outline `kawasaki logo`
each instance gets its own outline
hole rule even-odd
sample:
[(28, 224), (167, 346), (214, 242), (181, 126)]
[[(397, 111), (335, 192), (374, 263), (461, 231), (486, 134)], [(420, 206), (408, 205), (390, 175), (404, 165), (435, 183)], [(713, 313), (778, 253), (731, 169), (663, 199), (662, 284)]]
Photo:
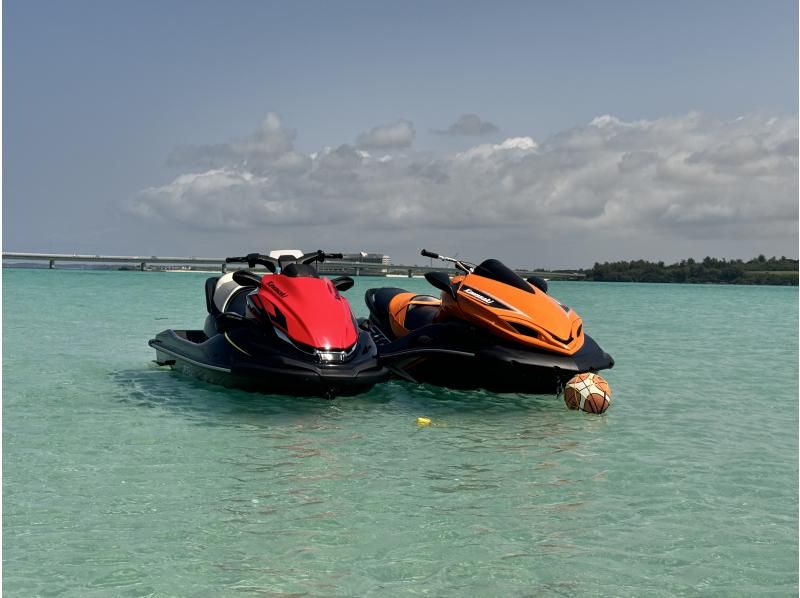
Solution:
[(466, 294), (488, 305), (492, 305), (496, 301), (484, 295), (483, 295), (469, 287), (463, 287), (462, 291)]
[(283, 298), (287, 297), (287, 293), (283, 291), (272, 281), (268, 281), (267, 284), (268, 287), (279, 296)]

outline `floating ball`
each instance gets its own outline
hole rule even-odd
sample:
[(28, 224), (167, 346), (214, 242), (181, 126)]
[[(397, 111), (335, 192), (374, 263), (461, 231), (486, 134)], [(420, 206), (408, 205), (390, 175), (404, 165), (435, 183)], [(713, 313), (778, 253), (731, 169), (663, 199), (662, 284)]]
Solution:
[(574, 410), (580, 409), (586, 412), (599, 414), (605, 412), (610, 405), (611, 391), (607, 381), (599, 375), (594, 373), (583, 373), (575, 376), (568, 381), (564, 389), (564, 399), (567, 406)]

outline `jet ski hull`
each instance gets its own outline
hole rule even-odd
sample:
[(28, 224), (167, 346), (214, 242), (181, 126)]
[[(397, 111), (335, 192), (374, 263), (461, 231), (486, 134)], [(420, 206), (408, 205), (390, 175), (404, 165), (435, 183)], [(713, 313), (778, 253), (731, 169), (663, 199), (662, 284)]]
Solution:
[(557, 392), (565, 382), (578, 373), (593, 372), (613, 367), (614, 359), (602, 350), (587, 334), (582, 349), (570, 356), (534, 350), (502, 341), (469, 324), (458, 322), (436, 323), (411, 331), (405, 336), (395, 339), (384, 333), (376, 320), (361, 323), (371, 332), (378, 347), (379, 361), (397, 375), (411, 381), (428, 383), (458, 389), (471, 389), (482, 388), (495, 392), (507, 392), (533, 394), (549, 394)]
[(343, 363), (320, 363), (300, 353), (290, 354), (259, 344), (257, 350), (240, 335), (223, 333), (208, 336), (201, 330), (170, 330), (158, 334), (147, 343), (156, 350), (156, 363), (168, 366), (207, 382), (240, 389), (265, 393), (332, 398), (338, 396), (352, 396), (366, 391), (389, 376), (388, 369), (377, 364), (375, 347), (367, 332), (362, 331), (352, 356)]

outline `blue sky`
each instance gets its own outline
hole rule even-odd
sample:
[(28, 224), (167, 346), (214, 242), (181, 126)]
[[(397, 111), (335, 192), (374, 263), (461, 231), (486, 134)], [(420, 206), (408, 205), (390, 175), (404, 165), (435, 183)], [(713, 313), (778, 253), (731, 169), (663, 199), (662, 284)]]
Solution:
[(111, 2), (6, 0), (3, 4), (3, 244), (4, 250), (105, 253), (219, 255), (282, 246), (388, 252), (399, 261), (412, 261), (421, 245), (478, 259), (492, 255), (517, 265), (588, 266), (598, 260), (644, 257), (669, 260), (692, 256), (748, 257), (760, 253), (797, 256), (797, 126), (798, 92), (797, 3), (792, 1), (616, 2)]

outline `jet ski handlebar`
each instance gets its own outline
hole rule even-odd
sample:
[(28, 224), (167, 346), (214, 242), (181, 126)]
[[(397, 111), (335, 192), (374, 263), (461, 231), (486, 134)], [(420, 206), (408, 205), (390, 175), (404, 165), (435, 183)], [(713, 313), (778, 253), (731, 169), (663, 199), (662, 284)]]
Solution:
[(323, 262), (327, 259), (343, 259), (343, 253), (327, 253), (320, 250), (306, 254), (297, 259), (297, 263), (310, 264), (316, 261)]
[(471, 273), (475, 267), (475, 265), (470, 263), (446, 256), (441, 255), (422, 248), (421, 253), (422, 256), (449, 262), (454, 264), (456, 268), (466, 273)]
[(327, 253), (320, 250), (308, 253), (296, 258), (292, 256), (283, 256), (277, 259), (267, 255), (256, 253), (250, 253), (245, 256), (227, 257), (225, 263), (247, 263), (249, 268), (253, 268), (259, 264), (264, 266), (270, 271), (275, 272), (277, 267), (284, 267), (291, 263), (310, 264), (316, 261), (322, 262), (326, 259), (343, 259), (343, 253)]
[(279, 264), (278, 260), (267, 255), (256, 253), (250, 253), (245, 256), (231, 257), (227, 257), (225, 260), (226, 263), (247, 263), (249, 268), (253, 268), (259, 264), (264, 266), (270, 271), (275, 272), (276, 268)]

